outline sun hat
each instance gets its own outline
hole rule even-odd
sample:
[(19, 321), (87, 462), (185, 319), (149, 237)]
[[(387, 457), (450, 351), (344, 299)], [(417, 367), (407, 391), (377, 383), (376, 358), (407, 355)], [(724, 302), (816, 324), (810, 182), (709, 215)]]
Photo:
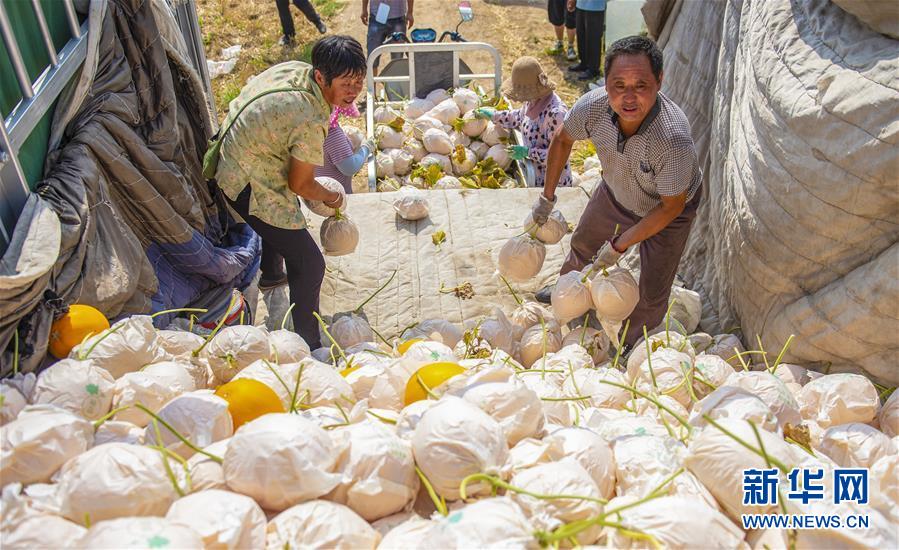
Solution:
[(502, 87), (503, 94), (514, 101), (532, 101), (546, 95), (555, 89), (555, 83), (549, 80), (537, 59), (530, 56), (524, 56), (517, 59), (513, 64), (511, 77), (504, 81)]

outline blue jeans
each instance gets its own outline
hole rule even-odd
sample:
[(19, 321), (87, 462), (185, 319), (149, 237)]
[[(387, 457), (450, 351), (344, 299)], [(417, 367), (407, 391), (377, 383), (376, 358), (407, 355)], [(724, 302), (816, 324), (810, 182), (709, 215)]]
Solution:
[[(370, 14), (367, 35), (367, 54), (370, 55), (373, 50), (382, 45), (385, 40), (394, 32), (405, 32), (405, 15), (394, 18), (390, 18), (383, 24), (376, 21), (374, 14)], [(375, 59), (373, 66), (376, 70), (379, 60)], [(401, 56), (393, 53), (392, 58)]]

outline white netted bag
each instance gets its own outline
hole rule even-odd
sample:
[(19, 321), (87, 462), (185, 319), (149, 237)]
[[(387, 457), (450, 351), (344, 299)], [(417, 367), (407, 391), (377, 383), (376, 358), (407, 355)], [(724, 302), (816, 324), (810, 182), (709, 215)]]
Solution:
[[(508, 451), (506, 438), (501, 425), (475, 405), (457, 397), (445, 396), (427, 410), (416, 425), (411, 441), (416, 462), (439, 495), (451, 500), (460, 499), (459, 486), (464, 477), (476, 473), (498, 474), (507, 457)], [(489, 487), (482, 482), (469, 487), (469, 495), (475, 496), (489, 492)]]
[(857, 374), (841, 373), (823, 376), (810, 382), (803, 387), (799, 396), (800, 412), (803, 419), (817, 423), (823, 429), (842, 424), (871, 422), (876, 418), (880, 403), (877, 389), (868, 378)]
[(397, 131), (391, 127), (385, 124), (380, 124), (375, 127), (374, 137), (379, 149), (383, 151), (400, 148), (403, 146), (404, 141), (404, 137), (403, 133)]
[(501, 144), (501, 140), (509, 138), (509, 131), (491, 121), (488, 121), (487, 125), (483, 132), (479, 136), (482, 141), (491, 147)]
[[(588, 472), (574, 459), (563, 459), (562, 461), (539, 464), (532, 468), (517, 473), (510, 481), (511, 485), (533, 493), (559, 495), (577, 495), (597, 499), (602, 498), (596, 484)], [(510, 495), (536, 527), (542, 530), (552, 530), (563, 524), (587, 519), (602, 514), (603, 506), (598, 502), (589, 500), (569, 499), (538, 499), (525, 494), (512, 492)], [(598, 539), (601, 529), (598, 525), (579, 532), (576, 538), (580, 544), (592, 544)]]
[(0, 425), (3, 425), (15, 419), (18, 415), (27, 405), (27, 401), (20, 391), (8, 384), (0, 384)]
[(448, 175), (452, 175), (454, 174), (451, 160), (448, 155), (431, 152), (424, 156), (420, 162), (421, 167), (427, 167), (431, 165), (436, 165), (440, 167), (444, 174)]
[(692, 406), (690, 391), (686, 384), (691, 384), (692, 356), (669, 348), (661, 348), (652, 354), (635, 369), (628, 368), (627, 374), (630, 381), (636, 384), (637, 388), (645, 393), (660, 393), (669, 395), (684, 406)]
[(475, 140), (469, 145), (469, 149), (474, 153), (479, 161), (484, 159), (490, 147), (485, 143), (481, 141)]
[(554, 245), (561, 241), (568, 231), (568, 224), (560, 210), (553, 210), (548, 218), (547, 222), (542, 225), (538, 225), (534, 222), (532, 212), (527, 215), (522, 225), (523, 229), (542, 242), (546, 244)]
[(512, 162), (512, 158), (507, 149), (505, 144), (500, 143), (490, 146), (484, 158), (492, 158), (501, 169), (507, 170)]
[[(697, 500), (678, 496), (665, 496), (611, 515), (609, 519), (652, 536), (665, 548), (745, 548), (743, 532), (722, 513)], [(608, 544), (615, 548), (641, 548), (635, 540), (626, 536), (616, 529), (608, 528), (609, 535)], [(628, 497), (611, 501), (606, 508), (613, 509), (629, 502)]]
[(39, 374), (30, 400), (34, 404), (52, 404), (90, 420), (97, 420), (108, 412), (113, 399), (113, 387), (115, 380), (106, 370), (97, 366), (92, 360), (80, 361), (69, 357), (50, 366)]
[(329, 217), (325, 219), (320, 227), (320, 240), (324, 255), (336, 257), (353, 253), (355, 251), (359, 241), (359, 231), (358, 227), (345, 213), (339, 212), (337, 216)]
[(451, 99), (445, 99), (434, 106), (426, 115), (439, 121), (443, 124), (450, 124), (457, 118), (461, 117), (461, 111), (456, 102)]
[(204, 548), (204, 542), (200, 535), (189, 526), (173, 522), (161, 517), (123, 517), (93, 524), (81, 538), (74, 543), (76, 548), (105, 548), (127, 550), (141, 550), (151, 548), (171, 548), (199, 550)]
[(512, 375), (511, 369), (503, 369), (507, 378), (503, 381), (492, 381), (468, 385), (456, 394), (468, 402), (477, 406), (500, 424), (510, 448), (523, 439), (529, 437), (539, 437), (542, 433), (545, 419), (542, 403), (536, 393)]
[(150, 416), (133, 405), (140, 403), (155, 413), (166, 403), (178, 395), (195, 390), (195, 381), (188, 369), (178, 363), (170, 362), (161, 362), (149, 366), (141, 371), (128, 373), (115, 381), (113, 399), (113, 408), (129, 407), (115, 414), (116, 420), (129, 422), (141, 427), (146, 426), (150, 421)]
[[(163, 516), (178, 495), (166, 472), (161, 453), (148, 447), (123, 443), (110, 443), (95, 447), (68, 461), (60, 471), (57, 494), (62, 515), (79, 524), (90, 518), (91, 523), (127, 516)], [(180, 470), (179, 464), (173, 460), (168, 461), (177, 477)], [(187, 485), (182, 481), (177, 480), (182, 488)]]
[[(463, 124), (462, 125), (462, 132), (469, 137), (476, 138), (480, 136), (486, 129), (489, 121), (485, 119), (480, 119), (476, 117), (474, 112), (466, 112), (462, 117)], [(490, 147), (483, 144), (488, 148)]]
[(265, 545), (266, 519), (264, 512), (252, 498), (227, 491), (212, 489), (194, 493), (179, 499), (172, 504), (165, 516), (170, 522), (190, 527), (202, 537), (204, 547), (226, 550), (238, 550), (248, 548), (261, 548)]
[(510, 238), (500, 249), (497, 261), (498, 271), (507, 279), (514, 282), (524, 282), (534, 277), (539, 273), (545, 259), (546, 253), (545, 244), (527, 235), (520, 235)]
[(741, 388), (733, 386), (722, 386), (693, 405), (689, 423), (697, 428), (704, 428), (709, 424), (705, 418), (706, 415), (716, 422), (725, 419), (750, 421), (760, 428), (775, 433), (780, 433), (777, 419), (767, 404), (755, 395)]
[[(764, 457), (748, 449), (714, 426), (710, 426), (694, 435), (683, 463), (711, 493), (731, 519), (739, 522), (742, 514), (763, 514), (774, 510), (777, 505), (751, 505), (743, 504), (743, 469), (766, 469), (768, 465)], [(766, 430), (761, 429), (754, 431), (750, 423), (742, 420), (723, 419), (719, 423), (724, 429), (756, 448), (760, 447), (756, 432), (768, 455), (777, 459), (789, 467), (796, 463), (799, 451), (785, 442), (781, 437)], [(788, 483), (784, 474), (780, 481), (781, 485)]]
[(552, 314), (546, 306), (537, 302), (523, 302), (516, 308), (508, 318), (512, 324), (515, 332), (513, 338), (519, 341), (524, 331), (543, 322), (548, 323), (554, 320)]
[(327, 433), (310, 420), (289, 413), (276, 413), (262, 416), (243, 425), (232, 437), (224, 457), (223, 469), (226, 481), (230, 490), (252, 497), (265, 509), (275, 511), (283, 510), (297, 503), (316, 498), (326, 494), (337, 486), (342, 476), (333, 472), (342, 451)]
[(593, 278), (590, 287), (594, 306), (598, 318), (615, 323), (624, 321), (631, 313), (639, 301), (639, 285), (630, 272), (623, 268), (613, 267), (604, 272), (597, 273)]
[(609, 359), (609, 354), (610, 342), (608, 336), (602, 331), (589, 326), (577, 326), (567, 333), (563, 339), (562, 344), (563, 348), (575, 345), (584, 349), (595, 364), (600, 364)]
[(453, 145), (448, 135), (441, 129), (432, 128), (425, 131), (422, 137), (423, 144), (429, 153), (435, 153), (443, 155), (448, 155), (453, 152)]
[(562, 340), (559, 325), (554, 321), (547, 323), (535, 325), (525, 331), (521, 337), (519, 349), (520, 362), (526, 368), (530, 368), (545, 355), (549, 353), (554, 353), (560, 350), (562, 346)]
[(54, 515), (27, 515), (20, 521), (15, 522), (9, 529), (4, 529), (1, 533), (4, 549), (15, 550), (28, 550), (42, 548), (68, 548), (72, 546), (73, 541), (77, 541), (87, 532), (85, 528), (61, 517)]
[[(302, 202), (314, 213), (324, 217), (333, 216), (337, 210), (324, 204), (324, 201), (316, 200), (310, 200), (303, 198)], [(345, 191), (342, 184), (334, 178), (323, 176), (319, 176), (314, 179), (322, 186), (329, 191), (343, 194)]]
[(200, 358), (206, 361), (214, 374), (217, 381), (222, 384), (230, 381), (236, 373), (253, 362), (260, 359), (270, 360), (271, 349), (267, 333), (264, 329), (248, 325), (238, 325), (223, 328), (207, 344), (200, 353)]
[(588, 368), (577, 370), (565, 378), (562, 389), (566, 397), (586, 397), (584, 404), (600, 408), (607, 408), (620, 409), (631, 399), (631, 393), (627, 390), (617, 386), (604, 383), (605, 380), (620, 385), (627, 385), (627, 381), (623, 373), (611, 368), (600, 367), (596, 369)]
[(343, 454), (335, 470), (343, 475), (343, 481), (325, 498), (346, 505), (368, 522), (389, 516), (406, 508), (416, 497), (419, 487), (419, 480), (415, 471), (415, 464), (410, 443), (396, 435), (394, 431), (379, 421), (368, 420), (337, 429), (335, 435), (346, 438), (349, 442), (349, 451)]
[(518, 504), (508, 497), (493, 497), (477, 501), (450, 513), (447, 517), (438, 519), (447, 532), (455, 539), (455, 548), (537, 548), (536, 542), (533, 536), (533, 526)]
[(894, 391), (883, 405), (877, 417), (881, 430), (890, 437), (894, 437), (899, 436), (899, 393)]
[(272, 519), (267, 525), (265, 548), (271, 549), (294, 548), (324, 548), (342, 550), (352, 550), (373, 549), (377, 547), (381, 537), (365, 520), (346, 506), (333, 502), (321, 500), (314, 500), (295, 505), (283, 511)]
[(878, 430), (865, 424), (857, 423), (850, 423), (831, 427), (824, 431), (817, 448), (841, 467), (851, 468), (869, 468), (882, 457), (897, 453), (890, 438)]
[(429, 212), (429, 205), (426, 194), (422, 191), (411, 186), (402, 186), (393, 202), (393, 208), (401, 218), (412, 221), (419, 220), (427, 217)]
[(480, 99), (478, 95), (475, 91), (465, 88), (458, 88), (453, 93), (452, 97), (459, 108), (462, 114), (466, 114), (479, 106), (480, 102)]
[(688, 334), (695, 332), (701, 319), (702, 307), (700, 295), (696, 292), (676, 285), (672, 287), (669, 298), (670, 314), (671, 318), (676, 320), (681, 324)]
[[(199, 390), (182, 394), (169, 401), (157, 412), (158, 416), (185, 438), (198, 447), (203, 448), (217, 441), (230, 437), (233, 432), (232, 418), (228, 410), (228, 402), (217, 396), (210, 390)], [(160, 421), (159, 430), (163, 441), (158, 441), (153, 421), (145, 427), (145, 441), (150, 445), (157, 445), (161, 444), (184, 458), (190, 458), (196, 452), (186, 445)]]
[(771, 409), (777, 418), (781, 429), (786, 424), (797, 426), (803, 421), (799, 411), (799, 405), (793, 395), (780, 379), (765, 371), (739, 371), (729, 376), (725, 382), (726, 385), (740, 387), (761, 398)]
[(727, 378), (735, 372), (734, 368), (723, 359), (716, 355), (701, 353), (693, 358), (693, 390), (700, 399), (706, 396), (719, 387), (723, 386)]
[(603, 439), (590, 429), (579, 427), (568, 427), (553, 431), (544, 438), (544, 442), (550, 444), (549, 454), (555, 460), (561, 460), (565, 458), (577, 461), (588, 473), (596, 485), (599, 497), (609, 499), (615, 494), (616, 480), (616, 466), (615, 459), (611, 446)]
[(354, 393), (352, 388), (336, 369), (326, 364), (307, 357), (299, 363), (299, 367), (292, 379), (295, 385), (296, 376), (300, 376), (299, 384), (298, 399), (303, 405), (318, 406), (332, 405), (338, 402), (342, 406), (352, 406), (354, 399)]
[[(350, 313), (333, 319), (329, 329), (330, 334), (341, 348), (345, 349), (364, 342), (369, 342), (374, 340), (374, 334), (368, 322), (365, 318), (354, 313)], [(322, 334), (323, 341), (328, 341), (325, 335)]]
[(17, 483), (27, 484), (48, 482), (53, 474), (68, 460), (83, 453), (93, 445), (94, 431), (92, 424), (81, 417), (52, 405), (31, 405), (25, 407), (16, 419), (0, 427), (0, 471), (2, 471), (2, 484)]
[(357, 151), (365, 140), (365, 134), (362, 129), (351, 126), (344, 126), (342, 129), (347, 137), (354, 152)]
[(413, 98), (405, 105), (405, 114), (407, 118), (415, 120), (420, 117), (432, 109), (434, 105), (434, 103), (426, 99), (418, 98)]
[(96, 367), (104, 369), (114, 378), (118, 378), (128, 372), (133, 372), (148, 364), (167, 358), (165, 351), (160, 347), (158, 337), (150, 316), (134, 315), (113, 324), (109, 329), (88, 338), (82, 343), (74, 347), (68, 357), (90, 359)]
[(284, 364), (297, 362), (311, 355), (311, 351), (308, 344), (299, 334), (290, 330), (282, 329), (269, 332), (268, 337), (271, 350), (271, 362)]
[(438, 129), (442, 130), (443, 126), (442, 122), (434, 118), (429, 113), (416, 119), (412, 124), (413, 137), (418, 140), (422, 140), (425, 132), (430, 129)]
[[(222, 464), (208, 456), (200, 453), (196, 453), (187, 462), (191, 478), (191, 485), (194, 492), (215, 489), (227, 490), (228, 488), (224, 478), (223, 468)], [(231, 438), (227, 438), (216, 442), (204, 448), (204, 451), (218, 458), (223, 458)]]
[(590, 289), (584, 278), (584, 274), (579, 271), (571, 271), (560, 276), (551, 294), (551, 303), (555, 317), (561, 322), (567, 322), (574, 319), (583, 317), (587, 312), (593, 308), (593, 301)]

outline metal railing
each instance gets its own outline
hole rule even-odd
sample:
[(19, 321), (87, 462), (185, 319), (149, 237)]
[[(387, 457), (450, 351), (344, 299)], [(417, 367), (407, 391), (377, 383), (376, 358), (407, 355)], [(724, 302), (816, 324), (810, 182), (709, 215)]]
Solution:
[(49, 64), (33, 82), (30, 78), (4, 4), (0, 1), (0, 33), (8, 54), (23, 98), (5, 119), (0, 119), (0, 254), (9, 245), (16, 222), (30, 191), (18, 157), (19, 150), (53, 104), (85, 59), (87, 44), (86, 40), (87, 24), (79, 25), (72, 0), (62, 0), (71, 37), (62, 49), (57, 51), (53, 43), (48, 24), (39, 0), (30, 0), (49, 59)]

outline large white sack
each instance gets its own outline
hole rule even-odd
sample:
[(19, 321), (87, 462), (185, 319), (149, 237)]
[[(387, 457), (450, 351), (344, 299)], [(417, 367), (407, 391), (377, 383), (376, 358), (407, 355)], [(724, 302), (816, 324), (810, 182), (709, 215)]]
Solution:
[(615, 323), (624, 321), (631, 313), (639, 301), (639, 286), (631, 273), (624, 268), (613, 267), (604, 272), (597, 273), (591, 281), (590, 289), (597, 317)]
[(412, 98), (407, 104), (405, 108), (405, 113), (406, 117), (413, 120), (419, 118), (433, 108), (434, 104), (426, 99), (418, 98)]
[(271, 350), (271, 358), (274, 363), (292, 363), (297, 362), (306, 357), (310, 356), (311, 352), (309, 346), (301, 336), (294, 331), (283, 329), (273, 331), (269, 332), (268, 337)]
[(16, 522), (11, 529), (2, 531), (3, 548), (9, 550), (31, 550), (41, 548), (61, 549), (69, 547), (87, 532), (85, 528), (59, 516), (57, 515), (28, 515), (21, 521)]
[[(709, 490), (731, 519), (739, 522), (742, 514), (766, 513), (774, 510), (776, 505), (761, 506), (743, 504), (743, 469), (765, 469), (769, 467), (764, 457), (751, 451), (715, 427), (711, 426), (694, 435), (683, 464)], [(782, 462), (790, 469), (797, 462), (800, 451), (785, 442), (782, 438), (764, 429), (758, 429), (758, 435), (768, 455)], [(746, 421), (725, 419), (718, 422), (722, 427), (754, 447), (759, 449), (759, 442), (750, 423)], [(788, 484), (785, 474), (780, 477), (780, 484)]]
[(337, 503), (321, 500), (314, 500), (289, 507), (273, 518), (267, 525), (265, 546), (266, 550), (282, 550), (286, 548), (316, 548), (342, 550), (354, 550), (373, 549), (377, 547), (382, 536), (363, 519), (348, 507)]
[(507, 279), (514, 282), (524, 282), (537, 275), (542, 267), (546, 254), (545, 244), (527, 235), (520, 235), (510, 238), (500, 249), (497, 261), (498, 271)]
[(616, 467), (615, 458), (611, 447), (607, 442), (590, 429), (578, 427), (570, 427), (556, 430), (547, 435), (543, 440), (550, 445), (549, 454), (555, 460), (561, 460), (565, 458), (577, 461), (588, 473), (596, 485), (599, 497), (609, 499), (614, 496), (616, 484)]
[[(679, 496), (665, 496), (611, 515), (609, 519), (653, 536), (664, 548), (744, 548), (743, 532), (723, 514), (700, 501)], [(624, 535), (619, 531), (610, 528), (609, 544), (615, 548), (642, 548), (644, 544)], [(629, 499), (615, 499), (605, 507), (609, 509), (628, 503)]]
[(159, 340), (151, 317), (142, 315), (133, 315), (114, 324), (107, 330), (90, 337), (80, 344), (74, 347), (70, 353), (69, 358), (81, 358), (85, 353), (95, 366), (105, 369), (113, 378), (117, 378), (128, 372), (136, 371), (145, 365), (167, 358), (167, 354), (159, 344)]
[[(188, 460), (188, 466), (191, 477), (192, 488), (194, 492), (212, 489), (228, 490), (228, 488), (224, 478), (223, 465), (205, 454), (197, 453)], [(202, 449), (218, 458), (223, 458), (227, 450), (230, 438), (218, 441)]]
[(113, 399), (113, 389), (114, 379), (106, 370), (98, 366), (92, 360), (80, 361), (70, 357), (53, 364), (38, 375), (31, 397), (31, 404), (51, 404), (90, 420), (97, 420), (108, 412)]
[(538, 395), (518, 379), (512, 377), (504, 381), (477, 383), (467, 386), (455, 394), (464, 400), (477, 406), (500, 424), (509, 447), (513, 446), (524, 438), (537, 437), (542, 434), (544, 423), (544, 409)]
[(415, 464), (410, 443), (396, 435), (394, 431), (379, 421), (363, 421), (336, 430), (334, 436), (347, 438), (350, 450), (343, 454), (336, 466), (336, 471), (342, 474), (344, 480), (325, 498), (346, 505), (368, 522), (389, 516), (404, 509), (414, 501), (419, 488), (419, 480), (415, 471)]
[(265, 415), (243, 425), (232, 437), (224, 457), (223, 469), (226, 481), (230, 490), (252, 497), (266, 510), (280, 511), (298, 503), (325, 495), (339, 484), (341, 476), (334, 471), (341, 452), (329, 435), (311, 421), (294, 414), (280, 413)]
[[(600, 367), (596, 369), (583, 369), (577, 370), (565, 379), (562, 388), (566, 397), (585, 397), (582, 403), (599, 408), (622, 408), (631, 397), (631, 392), (618, 386), (628, 384), (623, 373), (611, 368)], [(607, 384), (603, 381), (612, 382), (617, 385)]]
[(32, 405), (24, 408), (16, 419), (0, 427), (0, 471), (2, 471), (2, 484), (17, 483), (27, 484), (49, 482), (51, 477), (66, 461), (83, 453), (93, 445), (94, 432), (92, 424), (81, 417), (52, 405)]
[[(456, 500), (460, 499), (459, 486), (464, 478), (474, 473), (498, 474), (507, 457), (508, 451), (506, 439), (501, 425), (475, 405), (457, 397), (445, 396), (426, 411), (417, 424), (411, 440), (416, 462), (439, 495), (447, 499)], [(475, 496), (489, 492), (489, 487), (483, 483), (469, 485), (468, 495)]]
[(771, 409), (777, 418), (781, 429), (787, 424), (797, 426), (803, 421), (799, 411), (799, 405), (789, 390), (779, 378), (765, 371), (737, 371), (726, 379), (725, 385), (740, 387), (761, 398)]
[(751, 421), (758, 427), (774, 433), (780, 433), (777, 418), (765, 402), (757, 396), (741, 388), (734, 386), (722, 386), (693, 405), (692, 413), (689, 419), (690, 424), (698, 428), (703, 428), (709, 424), (703, 415), (707, 415), (716, 422), (726, 419)]
[(453, 151), (453, 145), (447, 134), (441, 129), (430, 128), (423, 133), (422, 140), (424, 146), (429, 153), (434, 153), (444, 155), (450, 155)]
[(154, 412), (158, 412), (165, 403), (182, 393), (195, 391), (195, 382), (189, 371), (178, 363), (170, 362), (152, 364), (146, 369), (137, 372), (127, 373), (115, 381), (114, 392), (112, 403), (113, 408), (129, 407), (115, 414), (116, 420), (130, 422), (142, 428), (150, 422), (151, 417), (133, 405), (140, 403)]
[(359, 230), (357, 225), (344, 213), (339, 216), (331, 217), (325, 219), (320, 227), (320, 241), (322, 248), (323, 254), (327, 256), (341, 256), (353, 253), (355, 251), (359, 241)]
[[(329, 328), (329, 332), (331, 336), (341, 348), (345, 349), (364, 342), (369, 342), (374, 340), (374, 334), (368, 322), (365, 318), (354, 313), (350, 313), (339, 317), (333, 320)], [(322, 334), (323, 342), (329, 342), (324, 334)]]
[(722, 358), (716, 355), (701, 353), (693, 358), (693, 389), (697, 396), (701, 399), (709, 394), (719, 387), (724, 385), (727, 378), (735, 372), (734, 368)]
[(455, 540), (455, 547), (462, 549), (485, 548), (524, 548), (533, 549), (540, 548), (533, 536), (533, 527), (518, 504), (507, 497), (494, 497), (480, 500), (450, 513), (447, 517), (438, 519)]
[[(213, 394), (211, 390), (200, 390), (179, 395), (167, 402), (156, 414), (182, 436), (201, 449), (221, 439), (229, 438), (233, 432), (233, 423), (228, 408), (228, 402), (222, 398)], [(149, 446), (161, 444), (186, 459), (192, 457), (195, 451), (186, 445), (160, 421), (158, 425), (162, 440), (158, 440), (154, 424), (152, 420), (145, 428), (145, 440)]]
[(823, 376), (810, 382), (803, 387), (799, 396), (800, 412), (803, 419), (817, 423), (823, 429), (838, 425), (856, 422), (861, 423), (869, 423), (875, 419), (880, 405), (877, 389), (868, 378), (855, 374), (841, 373)]
[[(58, 497), (62, 516), (82, 525), (87, 519), (92, 524), (110, 519), (132, 516), (163, 516), (178, 495), (166, 472), (161, 453), (148, 447), (123, 443), (108, 443), (89, 450), (68, 461), (60, 471), (58, 483)], [(169, 459), (169, 463), (178, 478), (179, 486), (186, 487), (181, 479), (179, 463)]]
[(589, 280), (584, 281), (584, 274), (579, 271), (571, 271), (560, 276), (551, 294), (551, 302), (554, 314), (559, 321), (564, 323), (582, 317), (593, 308), (593, 299), (588, 284)]
[(249, 325), (239, 325), (222, 328), (200, 352), (200, 358), (206, 360), (220, 385), (229, 382), (236, 373), (253, 362), (260, 359), (270, 359), (271, 350), (266, 331), (260, 328)]
[[(573, 459), (563, 459), (562, 461), (541, 464), (518, 473), (511, 479), (510, 484), (532, 493), (552, 495), (577, 495), (597, 499), (601, 498), (600, 492), (589, 473)], [(522, 493), (510, 492), (511, 497), (538, 529), (549, 531), (555, 529), (564, 524), (587, 519), (602, 514), (603, 505), (593, 500), (567, 499), (538, 499)], [(600, 526), (594, 526), (579, 533), (576, 537), (580, 544), (593, 544), (598, 538), (601, 530)]]
[(896, 437), (899, 433), (899, 393), (894, 391), (889, 397), (882, 407), (878, 415), (878, 421), (882, 431), (890, 437)]
[(165, 517), (170, 522), (191, 528), (202, 537), (204, 547), (208, 549), (237, 550), (252, 548), (261, 548), (265, 545), (266, 519), (264, 512), (252, 498), (231, 492), (213, 489), (194, 493), (179, 499), (172, 504)]
[(560, 210), (553, 210), (544, 224), (538, 225), (534, 222), (532, 213), (528, 213), (523, 223), (523, 229), (542, 242), (552, 245), (559, 243), (568, 232), (568, 224)]
[(850, 468), (870, 468), (876, 461), (885, 456), (892, 455), (897, 452), (890, 438), (878, 430), (865, 424), (857, 423), (851, 423), (829, 427), (823, 434), (817, 448), (841, 467)]
[[(323, 217), (329, 217), (335, 215), (337, 209), (325, 205), (324, 201), (316, 200), (310, 200), (303, 198), (302, 201), (311, 211)], [(336, 179), (324, 176), (315, 177), (316, 182), (323, 186), (329, 191), (341, 193), (344, 192), (343, 185)]]
[(93, 524), (82, 537), (74, 543), (75, 547), (80, 548), (127, 550), (140, 550), (158, 548), (175, 548), (189, 550), (202, 550), (205, 544), (199, 534), (188, 526), (174, 523), (162, 517), (123, 517)]
[(635, 369), (628, 368), (627, 376), (643, 393), (661, 393), (671, 396), (683, 406), (688, 407), (692, 405), (690, 390), (692, 386), (691, 372), (692, 368), (692, 356), (669, 348), (661, 348), (652, 354)]
[(429, 212), (429, 205), (426, 194), (422, 191), (411, 186), (402, 186), (393, 202), (393, 208), (401, 218), (411, 221), (419, 220), (427, 217)]
[(27, 405), (27, 401), (20, 391), (8, 384), (0, 384), (0, 425), (3, 425), (15, 419), (22, 410)]
[(534, 365), (539, 363), (546, 354), (558, 352), (562, 346), (562, 340), (560, 332), (560, 328), (554, 320), (548, 323), (533, 325), (523, 333), (520, 341), (519, 354), (521, 360), (521, 364), (526, 368), (530, 368)]

